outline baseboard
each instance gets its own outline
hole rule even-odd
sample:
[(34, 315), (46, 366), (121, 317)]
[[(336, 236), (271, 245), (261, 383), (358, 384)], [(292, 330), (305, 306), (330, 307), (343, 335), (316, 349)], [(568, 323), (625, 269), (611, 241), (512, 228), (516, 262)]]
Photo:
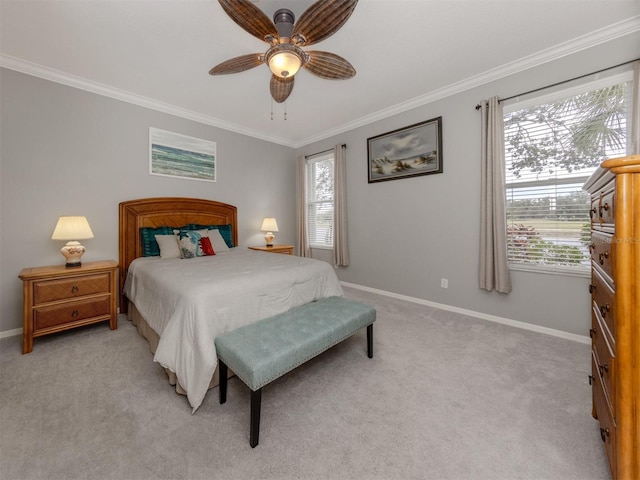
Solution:
[[(347, 282), (340, 282), (343, 286), (378, 294), (444, 310), (450, 311), (489, 321), (549, 335), (585, 344), (591, 344), (591, 339), (588, 337), (527, 323), (474, 311), (439, 303), (386, 291)], [(4, 331), (0, 331), (0, 339), (23, 334), (21, 328)]]
[(505, 318), (439, 303), (386, 291), (347, 282), (340, 282), (343, 286), (378, 294), (444, 310), (458, 313), (477, 318), (514, 327), (545, 334), (585, 344), (591, 344), (591, 340), (588, 336), (583, 336), (571, 333)]

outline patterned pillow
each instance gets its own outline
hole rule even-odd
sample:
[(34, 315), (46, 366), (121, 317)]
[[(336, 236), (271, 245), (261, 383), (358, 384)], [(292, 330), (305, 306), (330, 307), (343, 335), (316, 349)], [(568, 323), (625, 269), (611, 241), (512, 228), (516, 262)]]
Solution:
[(204, 257), (205, 256), (211, 256), (215, 255), (215, 252), (212, 245), (210, 238), (208, 236), (206, 237), (201, 237), (200, 240), (200, 246), (203, 252)]
[(146, 227), (140, 228), (140, 233), (142, 252), (142, 256), (146, 257), (149, 256), (160, 256), (160, 249), (154, 235), (173, 235), (173, 227), (163, 226), (162, 227), (154, 228)]
[(220, 233), (226, 244), (230, 248), (234, 248), (232, 226), (231, 224), (219, 225), (210, 225), (188, 224), (185, 228), (193, 230), (207, 229), (210, 230), (218, 230)]
[(209, 232), (208, 230), (193, 230), (177, 229), (173, 231), (177, 238), (180, 249), (180, 257), (184, 259), (198, 257), (204, 255), (200, 242), (201, 237), (207, 237)]

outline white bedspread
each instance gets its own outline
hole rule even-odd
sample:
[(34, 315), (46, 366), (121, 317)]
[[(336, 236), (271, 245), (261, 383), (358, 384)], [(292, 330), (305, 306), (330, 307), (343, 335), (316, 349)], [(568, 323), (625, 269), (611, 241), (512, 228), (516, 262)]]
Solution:
[(186, 392), (194, 412), (202, 403), (217, 364), (214, 340), (218, 335), (324, 297), (344, 295), (332, 265), (322, 261), (293, 256), (260, 252), (236, 248), (216, 255), (186, 259), (161, 259), (157, 257), (138, 258), (131, 263), (125, 285), (126, 295), (160, 337), (154, 360), (175, 373), (180, 384)]

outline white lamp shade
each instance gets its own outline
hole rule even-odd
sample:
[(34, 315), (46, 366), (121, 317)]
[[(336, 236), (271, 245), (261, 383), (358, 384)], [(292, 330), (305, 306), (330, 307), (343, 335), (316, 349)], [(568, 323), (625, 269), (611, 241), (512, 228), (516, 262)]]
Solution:
[(275, 218), (266, 217), (268, 218), (264, 218), (263, 223), (262, 221), (261, 231), (270, 232), (278, 232), (278, 228), (277, 223)]
[(61, 216), (58, 221), (51, 238), (54, 240), (77, 240), (94, 238), (94, 236), (87, 220), (85, 216)]
[(300, 57), (291, 52), (283, 51), (285, 52), (280, 52), (272, 56), (269, 60), (269, 68), (277, 77), (284, 78), (291, 77), (297, 73), (302, 63)]

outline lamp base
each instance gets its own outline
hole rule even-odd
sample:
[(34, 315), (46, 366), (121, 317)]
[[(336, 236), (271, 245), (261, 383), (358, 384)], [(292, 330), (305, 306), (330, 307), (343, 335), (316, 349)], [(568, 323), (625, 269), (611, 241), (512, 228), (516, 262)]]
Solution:
[(69, 241), (66, 245), (62, 247), (61, 252), (67, 261), (65, 266), (69, 268), (80, 267), (81, 265), (81, 258), (85, 251), (85, 247), (77, 241)]
[(267, 248), (268, 247), (273, 247), (274, 243), (275, 236), (274, 235), (272, 232), (268, 232), (265, 236), (265, 240)]

